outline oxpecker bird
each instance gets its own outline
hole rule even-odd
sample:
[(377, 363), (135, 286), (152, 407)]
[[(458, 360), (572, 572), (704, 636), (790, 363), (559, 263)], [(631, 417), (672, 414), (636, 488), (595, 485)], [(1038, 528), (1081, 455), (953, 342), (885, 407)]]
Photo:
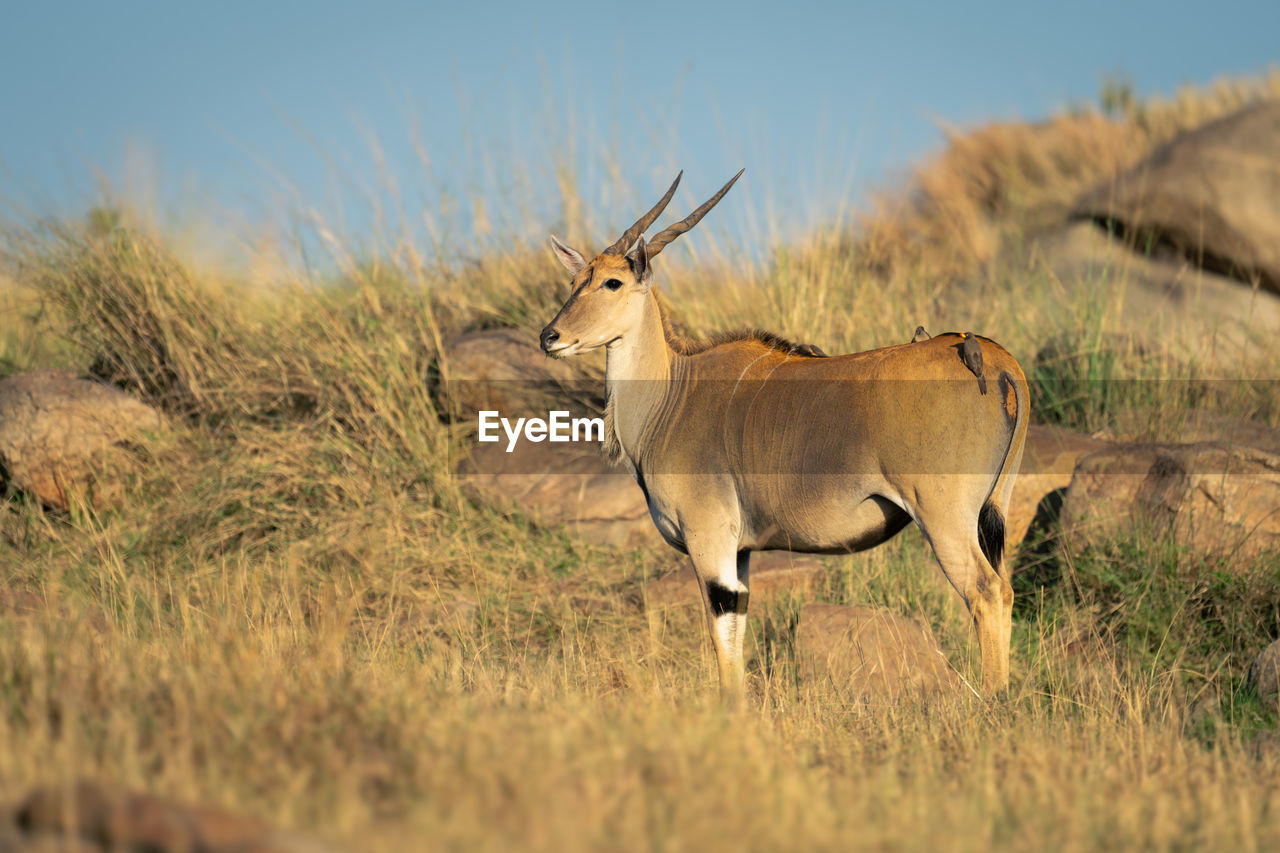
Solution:
[(986, 395), (986, 382), (983, 372), (983, 361), (981, 344), (975, 336), (971, 333), (959, 333), (962, 340), (960, 347), (960, 353), (963, 364), (977, 377), (979, 389), (982, 394)]

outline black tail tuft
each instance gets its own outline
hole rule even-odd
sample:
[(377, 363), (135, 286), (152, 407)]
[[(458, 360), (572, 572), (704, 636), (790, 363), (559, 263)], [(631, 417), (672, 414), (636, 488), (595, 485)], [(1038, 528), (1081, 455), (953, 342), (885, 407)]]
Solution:
[(995, 570), (1000, 573), (1005, 545), (1005, 521), (1000, 510), (988, 500), (981, 508), (978, 521), (978, 534), (980, 547), (988, 561)]

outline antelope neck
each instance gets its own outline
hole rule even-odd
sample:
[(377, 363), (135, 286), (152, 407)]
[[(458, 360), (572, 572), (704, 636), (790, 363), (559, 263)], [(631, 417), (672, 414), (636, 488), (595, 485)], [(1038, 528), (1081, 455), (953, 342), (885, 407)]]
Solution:
[(651, 288), (646, 298), (640, 321), (625, 335), (608, 345), (606, 361), (606, 389), (616, 437), (625, 456), (635, 465), (647, 430), (661, 412), (667, 397), (671, 381), (676, 374), (680, 357), (667, 343), (656, 295)]

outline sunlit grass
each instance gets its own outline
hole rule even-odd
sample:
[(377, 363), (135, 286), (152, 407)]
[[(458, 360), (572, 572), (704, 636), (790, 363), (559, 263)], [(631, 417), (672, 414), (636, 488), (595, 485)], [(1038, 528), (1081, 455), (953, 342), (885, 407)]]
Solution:
[[(1161, 541), (1124, 540), (1085, 554), (1054, 554), (1050, 586), (1020, 586), (1010, 695), (988, 704), (967, 695), (889, 707), (848, 705), (832, 687), (802, 677), (794, 643), (800, 600), (785, 598), (754, 611), (748, 653), (749, 710), (735, 715), (717, 705), (703, 620), (696, 608), (645, 614), (636, 603), (640, 586), (674, 564), (672, 551), (597, 547), (471, 502), (448, 471), (449, 419), (434, 395), (445, 341), (462, 330), (512, 324), (534, 335), (564, 299), (564, 277), (542, 249), (499, 239), (465, 262), (419, 246), (388, 225), (377, 251), (357, 252), (330, 231), (334, 262), (321, 274), (284, 256), (269, 289), (253, 274), (212, 275), (127, 216), (13, 229), (0, 293), (0, 374), (59, 365), (115, 383), (169, 413), (175, 431), (151, 447), (122, 507), (60, 514), (13, 494), (0, 508), (0, 802), (41, 783), (92, 777), (264, 816), (362, 849), (457, 848), (1026, 848), (1174, 847), (1263, 848), (1280, 844), (1280, 753), (1254, 738), (1277, 723), (1242, 687), (1249, 656), (1279, 632), (1280, 555), (1264, 554), (1244, 564), (1209, 563)], [(1032, 195), (1086, 179), (1085, 142), (1065, 130), (1051, 149), (1074, 152), (1057, 175), (1029, 169), (1002, 177), (1003, 208), (975, 219), (964, 183), (928, 182), (934, 200), (910, 214), (824, 231), (746, 262), (710, 231), (689, 236), (698, 254), (662, 256), (659, 288), (691, 334), (755, 324), (838, 353), (906, 341), (920, 322), (932, 331), (973, 330), (1000, 339), (1029, 369), (1039, 419), (1093, 432), (1134, 411), (1168, 424), (1191, 405), (1275, 422), (1280, 413), (1274, 381), (1201, 384), (1185, 353), (1139, 345), (1106, 306), (1123, 269), (1069, 284), (998, 259), (989, 250), (1024, 238)], [(978, 663), (967, 619), (915, 530), (868, 554), (823, 558), (829, 573), (815, 598), (887, 608), (928, 623), (960, 674), (974, 682)], [(561, 207), (591, 216), (571, 174), (563, 176)], [(959, 154), (994, 163), (982, 137)], [(1149, 106), (1131, 125), (1156, 124), (1165, 107)]]

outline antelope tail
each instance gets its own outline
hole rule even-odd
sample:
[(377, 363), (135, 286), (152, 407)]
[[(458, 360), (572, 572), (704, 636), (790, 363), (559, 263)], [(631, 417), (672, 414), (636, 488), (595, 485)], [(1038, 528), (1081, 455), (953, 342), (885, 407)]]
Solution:
[(1010, 432), (1009, 441), (999, 473), (993, 482), (991, 489), (979, 512), (977, 530), (980, 548), (992, 567), (1001, 575), (1006, 541), (1006, 523), (1002, 506), (1007, 500), (1006, 482), (1017, 473), (1014, 469), (1021, 464), (1021, 453), (1017, 453), (1017, 458), (1011, 458), (1015, 443), (1024, 432), (1028, 416), (1026, 401), (1017, 384), (1008, 372), (1002, 371), (997, 380), (1002, 399), (1012, 399), (1014, 411), (1008, 413), (1010, 420)]
[(980, 510), (978, 521), (978, 534), (980, 547), (984, 555), (993, 568), (1000, 574), (1005, 544), (1005, 520), (1000, 509), (988, 498)]

